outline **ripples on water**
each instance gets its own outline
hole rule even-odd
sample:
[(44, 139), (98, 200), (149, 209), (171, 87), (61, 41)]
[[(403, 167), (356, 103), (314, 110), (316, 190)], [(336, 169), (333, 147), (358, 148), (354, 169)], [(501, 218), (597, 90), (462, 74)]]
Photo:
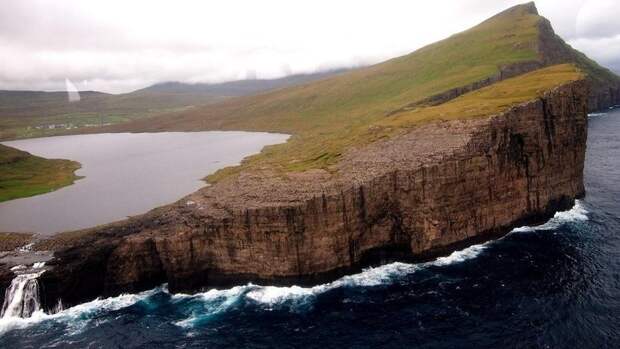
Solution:
[(418, 264), (393, 263), (311, 288), (246, 285), (224, 290), (212, 290), (194, 295), (171, 294), (163, 287), (142, 293), (98, 300), (68, 309), (56, 315), (37, 314), (31, 319), (2, 319), (0, 325), (0, 347), (112, 347), (275, 347), (406, 347), (417, 346), (425, 348), (482, 347), (616, 348), (620, 340), (620, 208), (617, 180), (620, 176), (620, 142), (614, 130), (620, 131), (620, 113), (616, 112), (591, 118), (586, 173), (588, 196), (570, 211), (559, 213), (543, 226), (518, 228), (500, 240), (474, 246), (428, 263)]

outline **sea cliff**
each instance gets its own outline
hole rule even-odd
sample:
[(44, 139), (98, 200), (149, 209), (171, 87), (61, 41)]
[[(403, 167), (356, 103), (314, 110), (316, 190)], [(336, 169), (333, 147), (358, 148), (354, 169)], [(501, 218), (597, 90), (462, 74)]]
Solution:
[(540, 96), (496, 115), (468, 120), (440, 121), (416, 127), (398, 136), (347, 151), (335, 172), (317, 171), (287, 176), (265, 173), (240, 175), (205, 188), (168, 207), (157, 209), (143, 216), (97, 229), (75, 246), (57, 251), (49, 269), (39, 277), (43, 308), (52, 309), (61, 299), (64, 306), (77, 304), (97, 297), (144, 290), (166, 282), (172, 292), (188, 292), (206, 288), (252, 282), (267, 282), (271, 284), (303, 284), (321, 282), (368, 266), (395, 260), (422, 261), (473, 243), (498, 237), (521, 225), (541, 223), (557, 212), (571, 207), (575, 199), (584, 195), (583, 170), (587, 132), (588, 87), (584, 80), (567, 83)]

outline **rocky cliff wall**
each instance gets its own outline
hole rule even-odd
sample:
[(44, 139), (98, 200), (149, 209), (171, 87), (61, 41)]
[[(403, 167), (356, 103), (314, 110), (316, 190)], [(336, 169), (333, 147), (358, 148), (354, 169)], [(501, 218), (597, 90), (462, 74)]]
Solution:
[(261, 177), (243, 176), (202, 190), (169, 207), (156, 210), (144, 216), (96, 230), (88, 242), (56, 253), (56, 258), (40, 279), (44, 306), (51, 308), (61, 299), (65, 305), (73, 305), (97, 297), (144, 290), (168, 281), (170, 291), (194, 291), (204, 287), (225, 286), (253, 281), (273, 284), (316, 283), (358, 270), (365, 266), (397, 260), (420, 261), (481, 241), (503, 235), (516, 226), (543, 222), (557, 211), (571, 208), (575, 198), (584, 195), (583, 170), (587, 132), (587, 85), (581, 81), (565, 85), (547, 93), (543, 97), (515, 107), (500, 115), (482, 119), (438, 123), (417, 128), (397, 138), (352, 151), (344, 156), (336, 175), (321, 172), (291, 176), (285, 179), (276, 177), (270, 182)]
[(611, 107), (615, 107), (620, 106), (620, 83), (616, 85), (599, 86), (595, 84), (592, 88), (595, 92), (591, 93), (589, 97), (589, 111), (601, 111), (607, 109)]

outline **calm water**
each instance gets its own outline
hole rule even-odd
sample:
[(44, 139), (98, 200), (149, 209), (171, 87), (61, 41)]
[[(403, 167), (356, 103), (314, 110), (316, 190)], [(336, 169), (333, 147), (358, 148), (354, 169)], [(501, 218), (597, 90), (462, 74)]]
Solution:
[(11, 232), (35, 232), (48, 233), (89, 227), (122, 219), (128, 216), (143, 213), (155, 207), (173, 202), (205, 185), (201, 179), (220, 168), (239, 163), (242, 158), (260, 151), (264, 145), (284, 142), (288, 136), (279, 134), (239, 132), (207, 132), (185, 133), (133, 133), (64, 136), (22, 140), (2, 143), (43, 157), (71, 159), (82, 163), (82, 168), (76, 173), (84, 177), (72, 185), (47, 194), (0, 203), (0, 231)]
[(312, 288), (286, 288), (249, 285), (223, 290), (213, 290), (195, 295), (172, 295), (162, 288), (140, 294), (95, 301), (50, 316), (42, 314), (28, 320), (1, 320), (0, 347), (47, 347), (80, 348), (84, 347), (181, 348), (189, 347), (234, 348), (302, 347), (317, 348), (365, 348), (388, 347), (452, 348), (467, 347), (492, 348), (620, 348), (620, 184), (620, 112), (591, 117), (587, 162), (587, 198), (570, 211), (559, 214), (544, 226), (519, 228), (502, 239), (482, 245), (478, 245), (426, 264), (391, 264)]

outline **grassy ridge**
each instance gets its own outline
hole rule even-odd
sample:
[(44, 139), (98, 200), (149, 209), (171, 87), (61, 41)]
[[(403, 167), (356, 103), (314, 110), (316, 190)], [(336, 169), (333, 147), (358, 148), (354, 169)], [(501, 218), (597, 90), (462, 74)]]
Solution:
[(437, 120), (446, 120), (465, 119), (490, 116), (516, 105), (540, 96), (545, 92), (567, 82), (579, 80), (585, 77), (579, 68), (571, 64), (563, 64), (542, 69), (513, 78), (502, 81), (490, 86), (468, 93), (441, 105), (418, 108), (400, 113), (383, 119), (375, 125), (388, 129), (414, 126), (421, 123)]
[(80, 164), (71, 160), (48, 159), (32, 155), (28, 153), (9, 147), (0, 144), (0, 202), (17, 198), (31, 196), (52, 191), (71, 184), (79, 177), (73, 173), (80, 168)]

